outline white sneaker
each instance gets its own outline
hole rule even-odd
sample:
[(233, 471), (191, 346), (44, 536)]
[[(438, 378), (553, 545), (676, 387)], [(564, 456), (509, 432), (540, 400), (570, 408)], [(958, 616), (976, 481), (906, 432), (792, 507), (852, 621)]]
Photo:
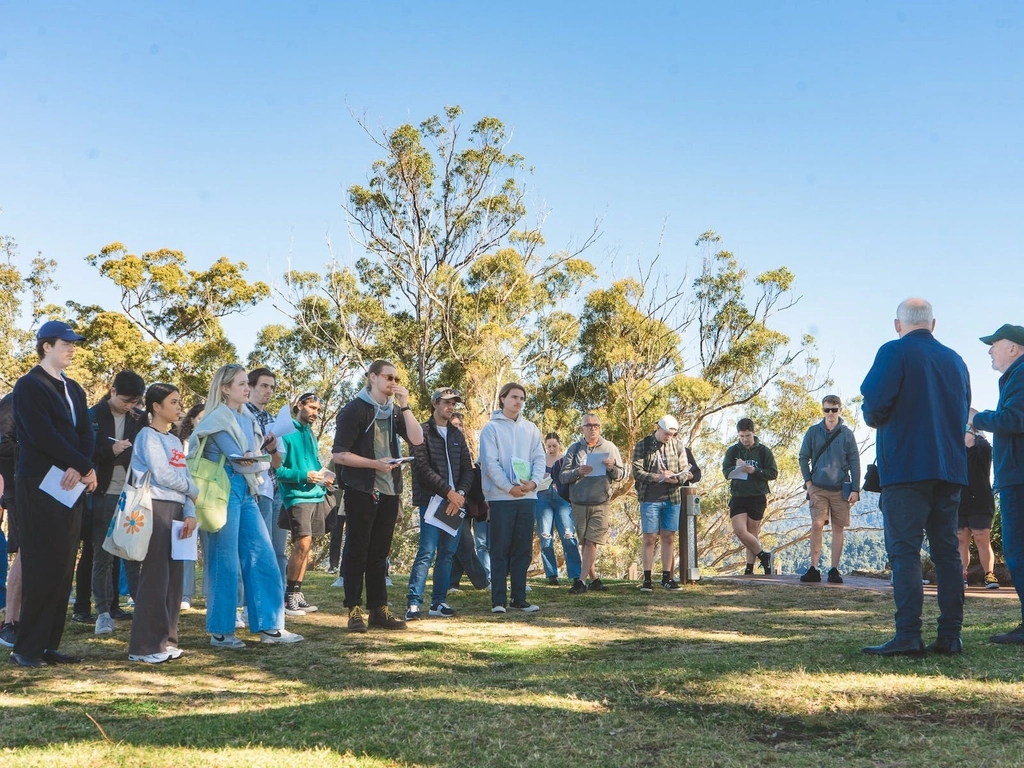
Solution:
[(236, 612), (235, 629), (245, 629), (247, 626), (247, 607), (237, 611)]
[(344, 588), (344, 577), (339, 575), (331, 585), (331, 587), (340, 588)]
[(182, 599), (180, 606), (180, 610), (187, 610), (191, 609), (191, 601), (188, 599)]
[(172, 660), (180, 658), (184, 655), (184, 651), (176, 646), (167, 645), (167, 652)]
[(264, 630), (259, 633), (261, 643), (274, 644), (274, 643), (283, 644), (297, 643), (303, 641), (305, 637), (289, 631), (285, 629), (271, 631), (269, 630)]
[(506, 609), (505, 605), (500, 604), (496, 604), (492, 606), (491, 613), (498, 613), (502, 614), (506, 613)]
[(525, 590), (527, 592), (531, 592), (533, 591), (532, 588), (529, 584), (527, 584)]
[(390, 576), (387, 576), (385, 581), (386, 587), (391, 587), (394, 585)]
[(154, 654), (142, 655), (129, 654), (128, 659), (133, 662), (141, 662), (149, 664), (159, 664), (170, 660), (174, 657), (168, 652), (159, 652)]
[(109, 612), (105, 612), (98, 615), (95, 626), (95, 635), (99, 636), (100, 635), (113, 634), (115, 623)]
[(245, 643), (237, 638), (233, 634), (221, 635), (211, 634), (211, 646), (234, 649), (245, 648)]
[(449, 595), (458, 595), (463, 594), (463, 590), (457, 587), (450, 587), (447, 593)]

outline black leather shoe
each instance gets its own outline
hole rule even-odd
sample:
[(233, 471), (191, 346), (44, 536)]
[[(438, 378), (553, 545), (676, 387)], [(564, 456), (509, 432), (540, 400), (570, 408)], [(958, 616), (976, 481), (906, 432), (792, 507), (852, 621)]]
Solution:
[(1017, 645), (1024, 644), (1024, 622), (1008, 632), (995, 635), (990, 638), (990, 642), (998, 644)]
[(88, 624), (93, 624), (95, 621), (95, 616), (88, 613), (75, 612), (72, 616), (72, 621), (77, 623)]
[(43, 667), (47, 665), (43, 659), (30, 657), (18, 653), (12, 652), (10, 655), (10, 663), (23, 667), (32, 668), (36, 668)]
[(894, 638), (883, 645), (871, 646), (863, 648), (863, 653), (873, 655), (889, 657), (896, 656), (923, 656), (927, 652), (921, 639), (909, 640)]
[(963, 653), (963, 643), (959, 636), (954, 638), (938, 638), (932, 643), (927, 646), (927, 652), (943, 655), (958, 655)]
[(123, 610), (119, 607), (116, 607), (110, 611), (110, 615), (112, 619), (119, 620), (132, 620), (133, 614)]
[(42, 657), (43, 661), (49, 664), (77, 664), (82, 663), (83, 658), (68, 655), (52, 650), (45, 650)]

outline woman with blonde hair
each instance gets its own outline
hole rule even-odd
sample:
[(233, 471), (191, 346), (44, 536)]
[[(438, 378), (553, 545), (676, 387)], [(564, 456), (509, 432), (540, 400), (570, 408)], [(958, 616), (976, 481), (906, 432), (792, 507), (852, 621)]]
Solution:
[(264, 643), (294, 643), (304, 639), (284, 629), (284, 593), (271, 540), (257, 503), (258, 473), (269, 468), (269, 463), (255, 460), (261, 448), (273, 454), (277, 452), (276, 441), (272, 436), (266, 440), (253, 416), (245, 406), (249, 393), (246, 368), (232, 363), (217, 370), (212, 379), (205, 415), (190, 438), (189, 455), (201, 450), (204, 458), (216, 462), (225, 457), (224, 467), (231, 486), (226, 523), (222, 529), (207, 536), (206, 566), (209, 576), (206, 625), (213, 647), (242, 648), (245, 644), (234, 636), (239, 566), (245, 591), (250, 629)]

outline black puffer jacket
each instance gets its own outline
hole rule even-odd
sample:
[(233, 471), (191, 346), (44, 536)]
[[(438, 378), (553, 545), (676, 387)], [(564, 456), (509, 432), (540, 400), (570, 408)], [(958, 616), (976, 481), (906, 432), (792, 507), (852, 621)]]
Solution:
[(438, 430), (433, 417), (421, 424), (424, 436), (423, 444), (413, 447), (413, 454), (416, 458), (412, 470), (412, 490), (414, 506), (426, 506), (434, 494), (443, 497), (453, 488), (448, 481), (448, 461), (450, 456), (454, 488), (464, 497), (473, 484), (473, 465), (468, 445), (461, 430), (449, 426), (447, 432), (447, 452), (445, 441)]

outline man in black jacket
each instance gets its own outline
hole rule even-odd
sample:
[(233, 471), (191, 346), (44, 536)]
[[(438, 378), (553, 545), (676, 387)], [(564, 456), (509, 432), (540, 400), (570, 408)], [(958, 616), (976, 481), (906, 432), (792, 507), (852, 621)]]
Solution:
[[(421, 424), (424, 441), (413, 449), (416, 460), (413, 467), (413, 503), (420, 508), (420, 542), (409, 580), (406, 621), (419, 619), (428, 570), (435, 559), (432, 593), (429, 616), (450, 618), (456, 613), (446, 602), (451, 573), (452, 559), (457, 546), (457, 533), (460, 526), (467, 493), (473, 481), (472, 459), (463, 433), (449, 424), (456, 404), (462, 402), (460, 395), (451, 388), (441, 388), (434, 392), (431, 400), (433, 412), (431, 417)], [(454, 535), (424, 520), (428, 507), (435, 496), (440, 498), (435, 515), (450, 522), (457, 531)]]
[[(88, 411), (95, 438), (93, 457), (97, 475), (97, 487), (91, 497), (92, 509), (90, 540), (92, 551), (92, 585), (97, 613), (95, 635), (111, 634), (114, 629), (114, 619), (119, 617), (130, 618), (118, 610), (118, 581), (120, 560), (104, 549), (102, 545), (125, 483), (132, 456), (132, 445), (138, 433), (147, 424), (145, 413), (137, 407), (145, 393), (145, 381), (132, 370), (120, 371), (115, 377), (108, 394)], [(125, 560), (124, 564), (130, 593), (135, 594), (141, 563)]]
[(81, 387), (62, 373), (73, 361), (76, 342), (85, 340), (62, 321), (50, 321), (39, 327), (36, 348), (40, 363), (17, 381), (14, 390), (14, 411), (19, 452), (16, 473), (16, 518), (19, 532), (23, 582), (21, 616), (11, 662), (20, 666), (33, 667), (81, 661), (57, 650), (62, 639), (78, 541), (83, 501), (81, 494), (68, 505), (40, 487), (48, 473), (57, 473), (59, 488), (65, 492), (95, 490), (97, 479), (92, 465), (93, 433), (87, 414), (85, 394)]

